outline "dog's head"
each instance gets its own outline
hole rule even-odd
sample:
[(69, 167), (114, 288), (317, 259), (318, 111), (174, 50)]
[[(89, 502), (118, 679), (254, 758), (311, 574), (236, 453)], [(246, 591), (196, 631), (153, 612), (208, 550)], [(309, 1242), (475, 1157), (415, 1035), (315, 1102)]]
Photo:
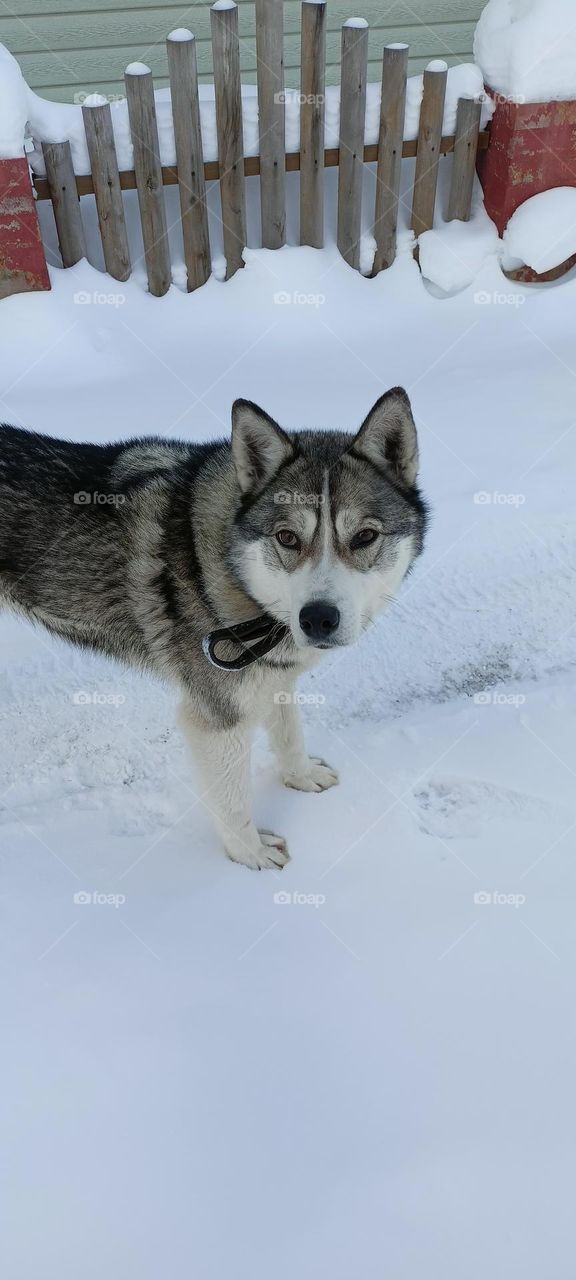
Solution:
[(427, 510), (416, 485), (418, 459), (417, 436), (409, 399), (403, 388), (393, 388), (378, 400), (355, 436), (336, 431), (287, 433), (254, 403), (238, 399), (232, 409), (232, 451), (239, 492), (232, 542), (232, 564), (249, 594), (269, 613), (289, 626), (296, 646), (323, 648), (352, 644), (378, 613), (392, 601), (400, 583), (422, 548)]

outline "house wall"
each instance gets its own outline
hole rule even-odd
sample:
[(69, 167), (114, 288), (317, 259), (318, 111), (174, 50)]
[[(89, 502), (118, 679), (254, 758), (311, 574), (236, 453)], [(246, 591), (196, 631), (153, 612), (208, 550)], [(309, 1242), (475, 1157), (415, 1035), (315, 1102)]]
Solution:
[[(151, 3), (147, 0), (35, 0), (10, 0), (9, 6), (0, 5), (0, 39), (18, 59), (29, 85), (49, 99), (67, 101), (96, 90), (106, 94), (123, 94), (123, 71), (129, 61), (140, 60), (151, 66), (158, 87), (168, 82), (164, 38), (172, 28), (186, 26), (196, 35), (199, 72), (202, 80), (211, 79), (210, 4), (206, 1), (185, 7), (171, 3)], [(450, 64), (471, 60), (474, 28), (485, 0), (410, 0), (409, 4), (389, 0), (328, 0), (327, 83), (335, 83), (339, 80), (340, 28), (346, 17), (363, 15), (370, 23), (369, 80), (379, 80), (382, 47), (387, 42), (405, 40), (411, 46), (410, 72), (421, 71), (431, 57), (443, 58)], [(284, 0), (286, 84), (293, 87), (299, 84), (300, 0)], [(245, 82), (255, 82), (254, 2), (239, 0), (242, 69)]]

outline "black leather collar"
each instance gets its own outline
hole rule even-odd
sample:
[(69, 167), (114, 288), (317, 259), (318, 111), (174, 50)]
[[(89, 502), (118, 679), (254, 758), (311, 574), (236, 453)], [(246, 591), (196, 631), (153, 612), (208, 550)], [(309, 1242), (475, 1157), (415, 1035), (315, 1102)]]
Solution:
[[(289, 633), (287, 627), (269, 615), (265, 614), (233, 626), (216, 629), (203, 638), (203, 651), (211, 664), (222, 670), (235, 671), (242, 670), (267, 654), (281, 642)], [(244, 651), (236, 658), (229, 661), (217, 656), (217, 647), (224, 642), (237, 644)], [(249, 641), (258, 641), (250, 646)]]

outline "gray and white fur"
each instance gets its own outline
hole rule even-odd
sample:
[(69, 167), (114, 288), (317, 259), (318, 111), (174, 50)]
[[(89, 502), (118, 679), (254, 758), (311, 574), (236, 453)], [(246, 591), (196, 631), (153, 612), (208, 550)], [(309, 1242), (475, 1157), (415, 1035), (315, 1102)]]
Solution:
[[(69, 443), (9, 426), (0, 427), (0, 602), (71, 642), (149, 671), (178, 685), (181, 695), (180, 723), (191, 748), (202, 783), (202, 801), (212, 813), (229, 858), (253, 868), (282, 867), (289, 857), (283, 838), (257, 829), (250, 814), (250, 738), (255, 725), (265, 724), (286, 786), (319, 793), (339, 781), (332, 767), (307, 755), (294, 692), (297, 677), (320, 661), (323, 652), (353, 643), (390, 602), (423, 546), (427, 510), (416, 484), (418, 457), (416, 431), (407, 392), (395, 387), (377, 401), (356, 435), (333, 431), (286, 432), (254, 403), (238, 399), (232, 409), (232, 440), (198, 444), (148, 438), (107, 445)], [(212, 630), (254, 618), (264, 611), (288, 629), (278, 646), (242, 671), (221, 671), (208, 663), (202, 640)]]

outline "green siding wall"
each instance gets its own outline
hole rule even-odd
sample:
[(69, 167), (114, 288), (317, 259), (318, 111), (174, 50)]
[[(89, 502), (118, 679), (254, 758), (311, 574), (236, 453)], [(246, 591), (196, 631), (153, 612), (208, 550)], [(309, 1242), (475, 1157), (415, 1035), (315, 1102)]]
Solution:
[[(97, 90), (107, 94), (123, 93), (123, 70), (130, 61), (141, 60), (151, 66), (158, 86), (168, 83), (164, 39), (172, 28), (186, 26), (196, 34), (199, 70), (203, 81), (211, 78), (210, 3), (201, 1), (186, 8), (172, 3), (148, 3), (144, 0), (12, 0), (0, 6), (0, 40), (17, 57), (28, 83), (42, 95), (55, 100), (72, 101), (75, 95)], [(340, 26), (350, 16), (364, 16), (370, 23), (369, 79), (379, 79), (382, 46), (389, 41), (405, 40), (410, 44), (412, 73), (420, 71), (431, 57), (444, 57), (449, 64), (471, 60), (474, 27), (486, 0), (412, 0), (408, 3), (367, 0), (328, 0), (327, 81), (334, 84), (339, 79)], [(284, 0), (286, 82), (290, 87), (299, 85), (300, 0)], [(239, 0), (242, 68), (246, 82), (255, 81), (254, 4), (248, 0)]]

